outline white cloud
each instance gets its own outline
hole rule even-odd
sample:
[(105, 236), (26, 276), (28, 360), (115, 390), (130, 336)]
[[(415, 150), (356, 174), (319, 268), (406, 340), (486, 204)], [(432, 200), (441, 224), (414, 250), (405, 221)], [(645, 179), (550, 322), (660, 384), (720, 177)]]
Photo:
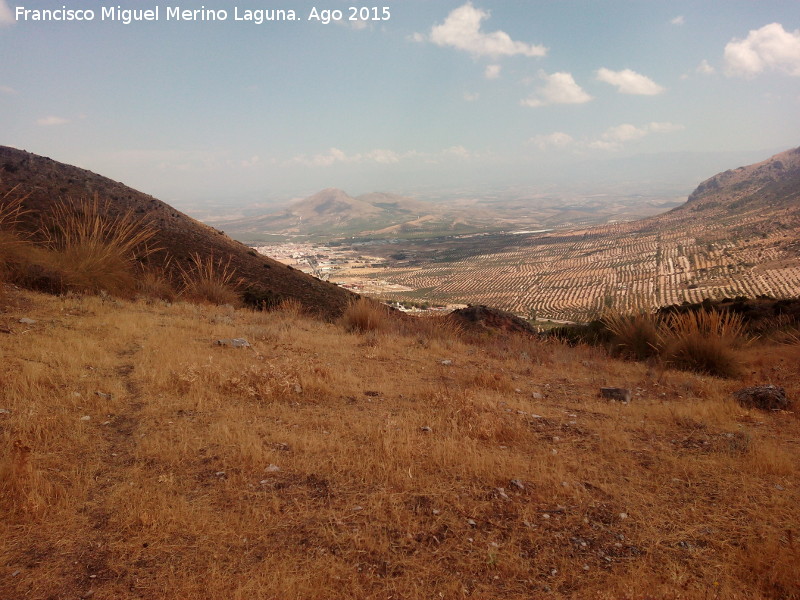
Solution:
[(606, 68), (602, 68), (597, 71), (597, 80), (617, 86), (619, 93), (641, 95), (655, 95), (663, 92), (664, 88), (657, 84), (649, 78), (630, 69), (625, 69), (621, 71), (613, 71)]
[(478, 100), (479, 98), (479, 93), (475, 93), (465, 92), (463, 96), (465, 101), (469, 102), (473, 102)]
[(553, 132), (553, 133), (534, 136), (528, 141), (540, 148), (538, 149), (545, 150), (551, 148), (564, 148), (574, 144), (574, 139), (570, 135), (563, 132)]
[(291, 162), (302, 164), (308, 166), (326, 167), (332, 165), (337, 162), (347, 162), (350, 160), (346, 154), (338, 148), (332, 147), (326, 152), (309, 157), (305, 155), (299, 155), (293, 158)]
[(715, 69), (710, 65), (706, 59), (703, 59), (696, 69), (696, 72), (701, 74), (708, 75), (715, 73)]
[(625, 143), (641, 139), (651, 133), (667, 133), (677, 131), (684, 129), (682, 125), (675, 124), (667, 122), (651, 122), (651, 123), (638, 127), (631, 124), (623, 124), (609, 128), (597, 139), (589, 142), (587, 146), (591, 148), (605, 150), (619, 150)]
[(547, 51), (546, 47), (512, 40), (508, 34), (502, 31), (488, 33), (481, 31), (481, 23), (490, 16), (489, 12), (474, 7), (470, 1), (460, 7), (453, 10), (441, 25), (437, 25), (432, 28), (428, 39), (433, 43), (440, 46), (447, 46), (468, 52), (476, 56), (487, 56), (494, 57), (520, 55), (532, 57), (546, 56)]
[(292, 158), (289, 163), (299, 164), (316, 167), (328, 167), (337, 163), (360, 163), (369, 162), (381, 164), (392, 164), (397, 163), (404, 159), (417, 154), (413, 151), (404, 154), (400, 154), (391, 150), (381, 149), (377, 149), (364, 153), (348, 154), (337, 148), (333, 147), (325, 152), (311, 156), (303, 155), (299, 155)]
[(457, 145), (445, 149), (442, 153), (446, 156), (454, 156), (458, 158), (466, 159), (471, 157), (471, 153), (462, 145)]
[(377, 149), (361, 153), (349, 154), (338, 148), (333, 147), (326, 151), (318, 154), (312, 155), (301, 154), (283, 162), (283, 166), (300, 165), (311, 167), (329, 167), (336, 164), (347, 164), (351, 165), (372, 163), (384, 165), (390, 165), (413, 160), (421, 161), (428, 164), (440, 164), (445, 161), (474, 159), (483, 156), (472, 151), (461, 145), (456, 145), (433, 152), (422, 152), (415, 150), (401, 152), (385, 149)]
[(41, 118), (37, 119), (36, 123), (40, 126), (55, 126), (64, 124), (69, 123), (69, 120), (61, 117), (51, 115)]
[(11, 10), (6, 1), (7, 0), (0, 0), (0, 26), (4, 25), (8, 25), (12, 24), (16, 22), (14, 15)]
[(649, 132), (658, 133), (667, 133), (684, 130), (685, 128), (683, 125), (675, 124), (668, 122), (650, 122), (646, 127)]
[(381, 164), (391, 164), (398, 163), (402, 157), (394, 151), (381, 149), (377, 149), (365, 154), (365, 159)]
[(18, 93), (17, 90), (9, 86), (4, 86), (0, 85), (0, 94), (7, 95), (15, 95)]
[(499, 65), (493, 64), (495, 65), (488, 65), (485, 70), (484, 74), (486, 79), (496, 79), (500, 77), (502, 67)]
[(725, 72), (729, 76), (752, 77), (766, 70), (775, 70), (784, 72), (792, 76), (800, 76), (800, 29), (788, 33), (780, 23), (772, 23), (755, 30), (751, 30), (744, 40), (733, 39), (725, 46), (724, 53), (726, 64)]
[(685, 19), (683, 15), (679, 15), (670, 20), (671, 25), (682, 25), (685, 23)]
[(535, 95), (521, 101), (522, 106), (537, 107), (553, 104), (582, 104), (590, 101), (593, 98), (581, 88), (575, 81), (570, 73), (563, 72), (559, 72), (549, 75), (542, 71), (539, 75), (541, 79), (545, 80), (545, 85), (538, 89)]

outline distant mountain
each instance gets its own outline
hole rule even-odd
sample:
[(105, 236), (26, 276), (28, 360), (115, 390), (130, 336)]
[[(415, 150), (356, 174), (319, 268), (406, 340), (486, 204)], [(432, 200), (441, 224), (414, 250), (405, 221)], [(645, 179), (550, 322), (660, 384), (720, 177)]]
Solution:
[(258, 217), (226, 221), (219, 224), (238, 239), (257, 241), (267, 235), (278, 235), (285, 236), (378, 235), (412, 231), (422, 228), (426, 229), (456, 227), (464, 222), (445, 209), (432, 204), (395, 194), (376, 192), (353, 197), (339, 189), (329, 188), (291, 204), (283, 210)]
[[(54, 201), (59, 198), (91, 198), (97, 195), (100, 200), (109, 202), (109, 214), (116, 215), (131, 211), (154, 224), (158, 230), (153, 245), (164, 249), (172, 258), (174, 266), (189, 265), (191, 254), (198, 253), (202, 256), (212, 255), (226, 261), (230, 258), (230, 265), (243, 280), (253, 297), (296, 298), (308, 308), (330, 317), (340, 314), (353, 294), (332, 284), (323, 282), (271, 259), (261, 256), (245, 245), (232, 239), (220, 231), (201, 223), (153, 197), (91, 172), (17, 149), (0, 146), (0, 198), (11, 188), (18, 186), (20, 191), (29, 195), (25, 203), (32, 230), (39, 226), (39, 217), (52, 209)], [(338, 205), (347, 203), (333, 198), (328, 208), (335, 211)], [(319, 211), (327, 210), (324, 202), (318, 202)]]

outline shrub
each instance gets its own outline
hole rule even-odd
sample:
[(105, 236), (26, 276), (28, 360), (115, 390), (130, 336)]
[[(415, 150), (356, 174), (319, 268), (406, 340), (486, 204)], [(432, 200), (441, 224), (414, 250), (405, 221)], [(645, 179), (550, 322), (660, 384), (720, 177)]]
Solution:
[(463, 325), (451, 315), (436, 316), (418, 316), (405, 318), (400, 325), (400, 331), (405, 335), (416, 336), (420, 342), (426, 344), (433, 341), (442, 342), (446, 344), (458, 340), (463, 339), (465, 333)]
[(277, 308), (282, 313), (291, 318), (297, 318), (306, 314), (305, 306), (296, 298), (288, 298), (281, 301)]
[(231, 257), (225, 262), (211, 255), (204, 257), (195, 252), (191, 257), (191, 266), (187, 269), (181, 268), (180, 273), (182, 286), (181, 295), (191, 301), (220, 305), (225, 304), (236, 304), (239, 299), (237, 291), (241, 281), (236, 278), (235, 270), (231, 266)]
[(3, 195), (0, 199), (0, 300), (4, 294), (4, 282), (16, 265), (25, 261), (25, 252), (28, 245), (24, 239), (20, 237), (16, 229), (20, 216), (26, 212), (22, 209), (22, 205), (26, 197), (18, 193), (16, 186)]
[(739, 374), (741, 370), (740, 360), (735, 350), (744, 340), (744, 325), (741, 315), (734, 313), (724, 313), (702, 310), (670, 315), (662, 326), (660, 335), (664, 358), (667, 363), (677, 368), (722, 377), (733, 377)]
[(629, 316), (614, 312), (603, 317), (602, 321), (605, 326), (612, 334), (612, 349), (620, 355), (638, 360), (644, 360), (658, 354), (659, 348), (659, 329), (654, 315), (643, 313)]
[(137, 278), (136, 283), (137, 292), (144, 297), (158, 299), (168, 301), (172, 301), (176, 298), (177, 294), (172, 283), (167, 275), (169, 262), (168, 259), (163, 267), (143, 267), (141, 272)]
[(344, 326), (348, 331), (361, 333), (383, 331), (388, 325), (388, 308), (378, 302), (368, 298), (362, 297), (348, 304), (342, 316), (342, 322)]
[(132, 293), (135, 288), (134, 269), (139, 259), (156, 250), (147, 247), (147, 243), (155, 236), (156, 231), (154, 227), (135, 218), (131, 210), (114, 216), (107, 202), (100, 202), (96, 196), (93, 200), (60, 200), (55, 203), (49, 220), (42, 228), (49, 252), (45, 260), (45, 268), (58, 273), (63, 288), (79, 291), (95, 292), (104, 291), (114, 294), (123, 295)]

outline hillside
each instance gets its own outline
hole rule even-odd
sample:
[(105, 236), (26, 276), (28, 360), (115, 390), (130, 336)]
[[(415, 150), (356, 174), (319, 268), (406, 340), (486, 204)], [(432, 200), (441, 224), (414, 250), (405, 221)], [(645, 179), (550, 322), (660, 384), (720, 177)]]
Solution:
[(729, 214), (744, 214), (748, 209), (769, 210), (784, 208), (796, 211), (800, 209), (800, 147), (776, 155), (760, 163), (723, 172), (701, 183), (688, 199), (686, 205), (675, 210), (693, 212), (720, 209)]
[(28, 211), (26, 224), (31, 231), (36, 231), (42, 224), (41, 218), (51, 212), (55, 200), (60, 198), (91, 199), (96, 195), (100, 200), (108, 202), (108, 212), (115, 216), (131, 210), (135, 216), (153, 224), (157, 234), (151, 243), (164, 250), (161, 254), (171, 256), (173, 268), (188, 265), (192, 254), (197, 253), (226, 261), (230, 259), (230, 266), (244, 282), (241, 288), (249, 290), (254, 297), (296, 298), (311, 310), (333, 317), (339, 315), (352, 295), (332, 284), (328, 284), (253, 252), (250, 248), (230, 238), (222, 232), (197, 221), (157, 199), (89, 171), (10, 147), (0, 146), (0, 197), (16, 186), (20, 194), (27, 195), (24, 206)]
[[(790, 399), (800, 396), (800, 346), (759, 344), (741, 352), (746, 375), (739, 380), (723, 380), (610, 358), (602, 350), (506, 335), (464, 342), (453, 332), (352, 334), (339, 325), (309, 319), (290, 309), (264, 313), (220, 307), (119, 301), (87, 296), (55, 297), (10, 291), (0, 316), (0, 568), (0, 597), (40, 600), (48, 598), (180, 599), (245, 598), (321, 600), (330, 598), (677, 599), (799, 599), (797, 525), (800, 521), (800, 423), (795, 414), (743, 408), (732, 399), (735, 389), (768, 381), (785, 388)], [(629, 405), (598, 397), (601, 386), (625, 386), (634, 392)], [(215, 340), (246, 337), (250, 348), (215, 346)]]
[[(706, 298), (767, 295), (778, 298), (800, 296), (800, 148), (778, 154), (765, 162), (724, 172), (703, 182), (683, 206), (647, 219), (583, 228), (563, 228), (555, 231), (522, 235), (497, 234), (457, 237), (370, 247), (370, 253), (387, 259), (380, 278), (415, 290), (386, 296), (402, 299), (483, 304), (542, 319), (587, 321), (609, 306), (623, 311), (644, 310), (684, 302), (699, 302)], [(404, 261), (392, 260), (392, 255), (403, 255)]]

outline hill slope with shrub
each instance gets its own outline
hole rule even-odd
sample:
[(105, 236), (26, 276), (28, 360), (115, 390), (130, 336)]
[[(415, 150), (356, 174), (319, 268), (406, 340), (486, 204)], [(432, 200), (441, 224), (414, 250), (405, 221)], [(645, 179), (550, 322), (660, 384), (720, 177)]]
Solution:
[(261, 255), (219, 231), (197, 221), (157, 199), (89, 171), (10, 147), (0, 146), (0, 200), (11, 192), (23, 199), (19, 227), (39, 237), (60, 200), (86, 203), (98, 199), (102, 215), (112, 221), (126, 215), (150, 225), (153, 233), (147, 243), (158, 251), (149, 256), (149, 264), (164, 264), (169, 260), (168, 267), (175, 277), (198, 268), (196, 257), (201, 256), (207, 265), (211, 259), (226, 267), (236, 281), (241, 280), (238, 291), (255, 304), (263, 300), (274, 304), (286, 299), (296, 299), (310, 310), (332, 317), (340, 315), (353, 295), (335, 285), (323, 282)]

